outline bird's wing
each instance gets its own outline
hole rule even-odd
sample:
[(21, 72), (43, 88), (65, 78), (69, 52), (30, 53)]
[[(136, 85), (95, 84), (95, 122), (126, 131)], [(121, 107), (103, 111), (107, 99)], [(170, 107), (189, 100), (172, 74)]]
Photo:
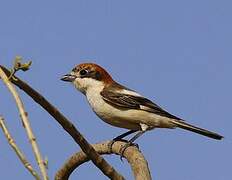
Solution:
[(153, 113), (158, 114), (158, 115), (174, 119), (181, 120), (183, 120), (171, 114), (164, 110), (156, 104), (151, 101), (148, 99), (141, 96), (132, 95), (118, 92), (115, 92), (110, 90), (104, 89), (101, 93), (101, 95), (105, 101), (113, 106), (115, 106), (119, 108), (128, 109), (138, 109)]

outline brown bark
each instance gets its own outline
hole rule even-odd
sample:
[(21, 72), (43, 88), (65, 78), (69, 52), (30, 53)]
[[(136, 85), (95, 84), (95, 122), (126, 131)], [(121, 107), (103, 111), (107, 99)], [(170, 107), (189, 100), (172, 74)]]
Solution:
[[(125, 151), (123, 155), (126, 158), (130, 165), (136, 180), (151, 180), (151, 177), (147, 162), (142, 154), (138, 149), (138, 148), (134, 146), (129, 146)], [(68, 180), (68, 179), (72, 172), (82, 164), (90, 160), (89, 159), (82, 150), (69, 158), (62, 167), (57, 173), (55, 177), (55, 180)], [(95, 150), (100, 154), (107, 154), (105, 155), (113, 154), (120, 155), (120, 150), (125, 143), (125, 142), (118, 141), (113, 144), (112, 149), (111, 149), (109, 145), (111, 141), (106, 141), (104, 142), (92, 145)]]

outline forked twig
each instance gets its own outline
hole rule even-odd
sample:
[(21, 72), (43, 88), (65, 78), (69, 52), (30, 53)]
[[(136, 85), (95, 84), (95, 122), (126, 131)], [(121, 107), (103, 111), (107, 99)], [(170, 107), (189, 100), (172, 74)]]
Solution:
[[(27, 112), (26, 112), (23, 104), (15, 88), (9, 80), (8, 76), (7, 76), (1, 67), (0, 68), (0, 77), (3, 81), (4, 83), (12, 94), (16, 102), (17, 106), (19, 110), (20, 116), (21, 118), (26, 131), (30, 142), (32, 146), (33, 151), (37, 162), (40, 168), (40, 170), (44, 180), (48, 180), (48, 177), (45, 165), (44, 163), (38, 146), (29, 121)], [(14, 81), (16, 80), (14, 79), (13, 79)]]
[(33, 168), (31, 164), (27, 160), (25, 156), (19, 148), (15, 142), (13, 138), (8, 130), (8, 129), (4, 121), (4, 118), (0, 116), (0, 126), (2, 129), (5, 136), (8, 141), (8, 142), (13, 149), (20, 160), (28, 171), (34, 176), (36, 180), (40, 180), (40, 178), (38, 174)]

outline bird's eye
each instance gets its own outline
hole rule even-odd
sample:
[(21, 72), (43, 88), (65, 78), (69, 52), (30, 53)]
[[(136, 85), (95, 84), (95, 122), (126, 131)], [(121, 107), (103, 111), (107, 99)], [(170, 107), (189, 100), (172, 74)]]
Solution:
[(88, 71), (84, 69), (83, 68), (80, 72), (80, 75), (84, 76), (85, 75), (89, 72)]

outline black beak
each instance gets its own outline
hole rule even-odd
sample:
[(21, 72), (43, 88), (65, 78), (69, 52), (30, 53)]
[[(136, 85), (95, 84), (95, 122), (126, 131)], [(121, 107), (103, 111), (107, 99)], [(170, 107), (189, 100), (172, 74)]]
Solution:
[(72, 82), (76, 79), (76, 76), (75, 75), (67, 74), (61, 77), (62, 82), (63, 81)]

